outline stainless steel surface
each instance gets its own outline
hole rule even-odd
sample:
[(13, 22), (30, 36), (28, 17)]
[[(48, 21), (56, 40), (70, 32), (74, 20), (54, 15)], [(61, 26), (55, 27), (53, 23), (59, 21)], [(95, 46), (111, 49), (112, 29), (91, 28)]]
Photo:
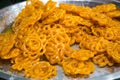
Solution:
[[(103, 68), (98, 68), (100, 67), (95, 66), (96, 68), (95, 72), (91, 74), (88, 78), (84, 79), (85, 78), (79, 79), (81, 78), (75, 78), (67, 77), (64, 75), (62, 70), (61, 67), (57, 66), (58, 70), (58, 76), (52, 79), (53, 80), (80, 80), (78, 79), (83, 80), (87, 80), (85, 79), (90, 80), (112, 80), (116, 78), (120, 78), (120, 67), (110, 67), (112, 68), (107, 67)], [(25, 3), (26, 2), (21, 2), (23, 3), (16, 4), (12, 6), (7, 7), (0, 10), (0, 32), (1, 32), (7, 27), (11, 26), (11, 25), (14, 21), (15, 18), (21, 10), (23, 7), (24, 9)], [(0, 63), (1, 64), (3, 65), (0, 65), (0, 77), (4, 78), (8, 80), (28, 80), (22, 76), (25, 76), (21, 73), (16, 71), (11, 70), (13, 71), (11, 72), (10, 64), (11, 65), (8, 61), (4, 61), (3, 63)], [(120, 6), (120, 2), (117, 0), (75, 0), (77, 1), (73, 0), (54, 0), (52, 1), (57, 1), (59, 3), (63, 2), (66, 3), (75, 4), (77, 5), (88, 6), (92, 7), (100, 4), (107, 3), (113, 3), (117, 5), (119, 8)], [(48, 2), (46, 1), (48, 0), (43, 0), (44, 3)], [(78, 47), (75, 44), (74, 48)], [(114, 72), (112, 72), (109, 70), (114, 70)]]

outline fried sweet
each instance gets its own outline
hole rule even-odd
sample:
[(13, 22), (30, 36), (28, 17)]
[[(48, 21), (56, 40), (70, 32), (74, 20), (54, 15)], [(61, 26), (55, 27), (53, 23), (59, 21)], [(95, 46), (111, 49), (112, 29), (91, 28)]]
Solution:
[(57, 72), (56, 74), (56, 70), (57, 70), (55, 66), (50, 65), (49, 62), (43, 61), (39, 62), (36, 62), (38, 63), (34, 64), (32, 68), (29, 68), (24, 71), (26, 77), (29, 78), (29, 77), (34, 78), (40, 80), (50, 80), (48, 79), (54, 76), (56, 76)]
[(96, 53), (89, 50), (83, 49), (79, 49), (81, 50), (77, 50), (73, 53), (72, 53), (70, 57), (77, 60), (81, 61), (85, 61), (90, 59), (90, 58), (94, 57), (94, 56)]
[[(96, 64), (100, 67), (110, 66), (114, 66), (116, 62), (118, 65), (120, 62), (120, 56), (119, 52), (120, 46), (120, 22), (119, 18), (120, 16), (120, 12), (116, 5), (112, 4), (104, 4), (91, 8), (87, 6), (78, 6), (73, 4), (69, 4), (61, 3), (58, 5), (56, 5), (57, 3), (51, 0), (49, 0), (45, 5), (42, 1), (38, 0), (28, 0), (24, 9), (19, 13), (17, 17), (16, 17), (11, 29), (7, 30), (0, 34), (0, 58), (3, 59), (9, 59), (11, 62), (12, 66), (11, 68), (15, 70), (24, 72), (26, 78), (33, 78), (37, 80), (48, 80), (53, 77), (57, 75), (57, 71), (55, 66), (58, 65), (62, 67), (66, 75), (74, 77), (85, 77), (90, 75), (95, 70), (93, 62), (94, 63)], [(79, 46), (73, 49), (74, 44)]]
[(113, 18), (116, 17), (120, 17), (120, 10), (114, 10), (116, 11), (108, 12), (107, 11), (106, 15)]
[(26, 57), (21, 54), (19, 56), (15, 57), (11, 60), (11, 62), (13, 65), (12, 64), (12, 69), (18, 70), (19, 71), (27, 69), (33, 67), (33, 65), (37, 63), (37, 61), (38, 63), (40, 59), (39, 58), (33, 59), (32, 59), (28, 57)]
[(119, 36), (120, 32), (120, 27), (119, 26), (117, 27), (108, 27), (104, 28), (100, 27), (102, 28), (98, 27), (93, 27), (92, 29), (92, 33), (96, 36), (100, 37), (104, 37), (106, 39), (111, 41), (115, 41), (120, 40), (120, 34)]
[(73, 26), (84, 25), (89, 27), (93, 24), (88, 20), (82, 18), (82, 17), (71, 14), (65, 14), (63, 18), (60, 20), (60, 24), (67, 26), (65, 27), (71, 27)]
[(16, 35), (15, 34), (11, 29), (9, 29), (4, 32), (5, 33), (0, 34), (0, 57), (4, 59), (5, 56), (8, 55), (9, 55), (10, 50), (14, 47)]
[(60, 8), (61, 8), (69, 12), (72, 12), (77, 14), (86, 19), (91, 19), (90, 15), (92, 10), (92, 9), (88, 7), (78, 6), (77, 6), (73, 4), (66, 4), (62, 3), (61, 5), (60, 3)]
[(91, 37), (87, 35), (86, 36), (85, 35), (81, 41), (80, 46), (80, 47), (88, 49), (92, 51), (99, 52), (103, 52), (107, 50), (107, 46), (109, 45), (109, 41), (105, 39), (102, 37), (97, 38), (96, 36), (91, 36)]
[(13, 48), (15, 49), (11, 49), (10, 52), (2, 57), (4, 59), (10, 59), (15, 57), (19, 55), (20, 55), (20, 50), (17, 48)]
[(63, 61), (62, 65), (63, 71), (64, 69), (65, 74), (70, 76), (70, 75), (75, 77), (77, 75), (87, 75), (91, 73), (95, 70), (94, 65), (92, 62), (88, 61), (80, 61), (73, 59), (68, 59), (70, 60)]
[(107, 52), (109, 56), (111, 56), (116, 63), (120, 63), (120, 48), (119, 50), (120, 46), (118, 43), (112, 43), (111, 46), (108, 47)]
[(65, 10), (56, 8), (53, 12), (54, 13), (51, 13), (45, 20), (44, 19), (42, 23), (45, 24), (50, 24), (55, 22), (62, 18), (65, 14)]
[(99, 66), (100, 67), (104, 67), (108, 65), (109, 66), (115, 65), (114, 64), (114, 62), (111, 58), (111, 61), (109, 56), (105, 56), (107, 55), (104, 53), (100, 54), (99, 54), (94, 57), (93, 58), (93, 62)]
[(97, 6), (92, 8), (93, 10), (93, 11), (102, 13), (109, 12), (113, 11), (117, 9), (116, 5), (111, 3), (112, 4), (107, 4), (97, 5)]

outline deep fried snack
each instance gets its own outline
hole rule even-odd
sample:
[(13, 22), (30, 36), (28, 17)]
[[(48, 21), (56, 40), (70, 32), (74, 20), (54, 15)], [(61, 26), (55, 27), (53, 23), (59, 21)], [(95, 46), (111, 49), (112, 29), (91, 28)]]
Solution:
[(98, 27), (94, 27), (92, 28), (92, 32), (95, 36), (102, 37), (103, 37), (108, 40), (115, 41), (120, 40), (120, 34), (119, 36), (120, 32), (120, 27), (119, 26), (117, 27), (107, 27), (105, 28), (101, 27), (101, 29), (99, 25)]
[(79, 26), (79, 29), (83, 31), (85, 33), (91, 35), (92, 34), (91, 30), (92, 31), (91, 29), (92, 25), (91, 27), (85, 26)]
[(109, 12), (113, 11), (117, 9), (116, 5), (111, 3), (112, 4), (107, 4), (97, 5), (97, 6), (92, 8), (93, 11), (102, 13)]
[(108, 12), (107, 11), (106, 15), (113, 18), (116, 17), (120, 17), (120, 10), (114, 10), (116, 11)]
[(72, 47), (71, 49), (69, 45), (68, 47), (67, 43), (66, 45), (62, 43), (54, 43), (54, 41), (50, 40), (50, 41), (46, 46), (46, 50), (45, 55), (47, 59), (48, 59), (51, 64), (55, 64), (56, 63), (61, 64), (61, 60), (62, 61), (67, 58), (68, 58), (71, 53), (73, 53)]
[[(55, 66), (52, 65), (61, 65), (63, 69), (65, 74), (74, 77), (83, 77), (87, 76), (95, 70), (93, 62), (99, 66), (102, 67), (109, 66), (113, 66), (115, 62), (116, 63), (120, 63), (120, 56), (119, 52), (120, 46), (120, 22), (119, 18), (120, 16), (120, 12), (116, 5), (112, 4), (107, 4), (99, 5), (95, 7), (91, 8), (86, 6), (79, 6), (72, 4), (66, 4), (62, 3), (57, 7), (56, 3), (51, 0), (50, 0), (45, 4), (42, 3), (42, 1), (36, 0), (28, 0), (25, 7), (19, 14), (16, 18), (13, 25), (12, 24), (12, 29), (7, 30), (4, 32), (0, 34), (0, 58), (4, 59), (8, 59), (11, 60), (12, 65), (12, 69), (19, 71), (23, 71), (25, 75), (25, 77), (30, 78), (34, 78), (40, 80), (47, 80), (51, 78), (52, 77), (57, 75), (57, 71)], [(78, 48), (74, 49), (73, 48), (72, 46), (77, 45), (78, 44)]]
[(60, 20), (60, 24), (67, 26), (65, 27), (77, 26), (83, 19), (81, 17), (72, 15), (73, 14), (65, 14), (63, 18)]
[(92, 32), (95, 36), (102, 37), (103, 37), (108, 40), (113, 41), (119, 41), (120, 39), (120, 34), (119, 36), (120, 32), (120, 27), (119, 26), (117, 27), (107, 27), (105, 28), (101, 27), (101, 29), (98, 25), (98, 27), (94, 27), (92, 28)]
[(90, 15), (91, 13), (91, 11), (92, 9), (88, 7), (78, 6), (77, 6), (73, 4), (66, 4), (62, 3), (61, 5), (60, 3), (60, 8), (61, 8), (69, 12), (72, 12), (77, 14), (86, 19), (91, 19)]
[(32, 68), (29, 68), (24, 71), (26, 77), (28, 78), (31, 77), (29, 78), (34, 78), (40, 80), (47, 80), (51, 77), (56, 76), (57, 72), (56, 74), (56, 70), (57, 70), (55, 66), (50, 65), (49, 62), (43, 61), (39, 62), (36, 62), (38, 63), (34, 64)]
[(84, 25), (89, 27), (93, 24), (88, 20), (81, 18), (83, 17), (72, 15), (74, 14), (65, 14), (63, 18), (60, 20), (60, 24), (65, 25), (63, 26), (69, 27), (81, 25)]
[(65, 14), (65, 10), (56, 8), (57, 9), (53, 9), (55, 10), (44, 20), (43, 21), (42, 23), (45, 24), (50, 24), (55, 22), (62, 18)]
[(103, 52), (107, 50), (107, 46), (109, 45), (109, 41), (105, 39), (102, 37), (97, 38), (96, 36), (91, 36), (87, 35), (82, 37), (84, 38), (81, 40), (80, 47), (88, 49), (92, 51), (101, 52)]
[(44, 15), (43, 13), (41, 18), (42, 20), (49, 16), (52, 12), (53, 14), (53, 12), (56, 8), (56, 2), (54, 2), (51, 0), (49, 0), (45, 5), (43, 8), (44, 8)]
[(102, 35), (105, 39), (114, 41), (119, 40), (120, 40), (120, 34), (119, 36), (120, 32), (120, 27), (110, 27), (112, 28), (108, 28), (104, 30), (104, 34)]
[[(42, 14), (43, 14), (43, 10), (41, 8), (42, 5), (36, 8), (35, 5), (36, 4), (38, 5), (37, 2), (38, 2), (39, 3), (39, 1), (38, 1), (36, 2), (35, 0), (36, 3), (35, 4), (31, 4), (32, 5), (26, 4), (26, 7), (21, 11), (23, 12), (20, 12), (18, 16), (17, 16), (13, 25), (12, 26), (13, 30), (15, 31), (23, 27), (24, 28), (29, 26), (33, 26), (35, 23), (36, 22), (40, 19)], [(31, 3), (35, 2), (33, 1), (31, 1)]]
[(12, 64), (12, 69), (19, 70), (17, 71), (25, 70), (29, 68), (33, 67), (33, 65), (37, 63), (37, 61), (38, 63), (40, 59), (39, 58), (33, 59), (32, 59), (28, 57), (24, 57), (21, 53), (19, 56), (15, 57), (11, 60), (11, 62), (13, 65)]
[(15, 49), (11, 49), (10, 52), (2, 57), (4, 59), (10, 59), (15, 57), (19, 55), (20, 55), (20, 50), (17, 48), (13, 48)]
[[(60, 8), (61, 8), (69, 12), (72, 12), (77, 14), (82, 17), (86, 19), (90, 19), (91, 21), (91, 19), (98, 22), (98, 24), (104, 26), (102, 25), (113, 26), (117, 26), (118, 24), (109, 17), (108, 16), (104, 14), (99, 12), (95, 12), (90, 8), (89, 7), (77, 6), (73, 4), (60, 4)], [(110, 8), (108, 7), (108, 11), (112, 10), (111, 9), (115, 10), (116, 8), (117, 7), (113, 4), (110, 4), (106, 5), (102, 5), (106, 7), (111, 5), (112, 5)], [(106, 10), (107, 11), (105, 8), (104, 12)], [(100, 7), (101, 9), (101, 6)]]
[[(29, 32), (29, 34), (19, 39), (17, 39), (15, 46), (16, 47), (22, 50), (22, 54), (26, 57), (32, 58), (36, 58), (39, 57), (44, 54), (45, 50), (45, 47), (44, 40), (46, 37), (36, 34), (38, 33), (34, 33), (30, 34)], [(42, 41), (41, 39), (42, 37)]]
[(99, 54), (94, 57), (93, 58), (93, 62), (99, 66), (100, 67), (104, 67), (108, 65), (109, 66), (110, 66), (114, 65), (114, 61), (111, 59), (110, 61), (110, 58), (108, 56), (107, 57), (105, 53), (101, 53), (103, 54)]
[(77, 30), (77, 31), (73, 33), (74, 38), (75, 36), (75, 40), (78, 44), (79, 43), (82, 41), (83, 37), (83, 34), (85, 36), (89, 34), (87, 34), (83, 31), (80, 29)]
[(0, 57), (4, 59), (5, 56), (6, 58), (7, 54), (8, 56), (11, 49), (12, 49), (15, 43), (15, 40), (16, 36), (12, 30), (13, 29), (9, 29), (4, 32), (5, 33), (0, 34)]
[(107, 52), (109, 56), (111, 56), (116, 63), (120, 63), (120, 45), (117, 43), (112, 43), (111, 46), (108, 47)]
[(81, 61), (85, 61), (90, 59), (90, 58), (94, 57), (94, 56), (96, 53), (89, 50), (83, 49), (79, 49), (81, 50), (77, 50), (73, 53), (72, 53), (70, 57), (77, 60)]
[(66, 75), (70, 75), (75, 77), (77, 75), (87, 75), (91, 73), (95, 70), (94, 65), (93, 63), (89, 61), (85, 61), (84, 63), (84, 61), (80, 61), (73, 59), (68, 59), (70, 60), (66, 60), (62, 62), (62, 66), (64, 71)]

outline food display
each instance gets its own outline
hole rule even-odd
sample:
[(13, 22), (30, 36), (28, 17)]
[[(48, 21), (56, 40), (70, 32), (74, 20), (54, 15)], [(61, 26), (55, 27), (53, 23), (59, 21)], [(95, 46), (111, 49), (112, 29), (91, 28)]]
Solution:
[[(98, 5), (94, 7), (83, 6), (79, 6), (72, 4), (60, 3), (59, 6), (56, 6), (57, 3), (51, 0), (50, 0), (45, 4), (44, 5), (42, 1), (36, 0), (28, 0), (25, 7), (18, 15), (15, 19), (13, 25), (9, 28), (8, 28), (0, 34), (0, 58), (4, 60), (5, 59), (11, 60), (10, 61), (12, 65), (11, 68), (17, 71), (21, 71), (23, 72), (25, 77), (28, 78), (33, 78), (39, 80), (48, 80), (56, 76), (57, 76), (57, 70), (56, 65), (57, 65), (61, 66), (65, 74), (66, 75), (72, 77), (84, 77), (88, 76), (92, 73), (94, 73), (95, 69), (94, 65), (101, 67), (109, 66), (113, 66), (117, 64), (120, 64), (120, 9), (115, 6), (117, 5), (110, 3), (111, 4), (106, 4)], [(74, 45), (79, 45), (79, 49), (75, 49), (71, 47)]]

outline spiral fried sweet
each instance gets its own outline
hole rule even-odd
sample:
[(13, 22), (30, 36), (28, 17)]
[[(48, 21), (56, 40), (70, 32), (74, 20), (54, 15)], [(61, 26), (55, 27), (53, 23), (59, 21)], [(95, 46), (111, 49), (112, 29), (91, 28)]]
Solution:
[(94, 57), (93, 58), (93, 62), (99, 66), (100, 67), (104, 67), (108, 65), (109, 66), (115, 65), (114, 64), (114, 62), (111, 58), (111, 61), (109, 57), (104, 54), (106, 53), (101, 53), (103, 54), (99, 54)]
[(56, 76), (57, 72), (56, 74), (56, 67), (49, 64), (49, 62), (43, 61), (39, 62), (37, 62), (37, 63), (33, 65), (33, 67), (25, 70), (24, 72), (26, 77), (29, 77), (42, 80), (47, 80), (51, 77)]
[(79, 75), (87, 75), (94, 71), (95, 70), (94, 67), (93, 63), (89, 61), (79, 61), (74, 59), (71, 59), (63, 61), (62, 66), (64, 71), (66, 75), (70, 75), (74, 76)]

